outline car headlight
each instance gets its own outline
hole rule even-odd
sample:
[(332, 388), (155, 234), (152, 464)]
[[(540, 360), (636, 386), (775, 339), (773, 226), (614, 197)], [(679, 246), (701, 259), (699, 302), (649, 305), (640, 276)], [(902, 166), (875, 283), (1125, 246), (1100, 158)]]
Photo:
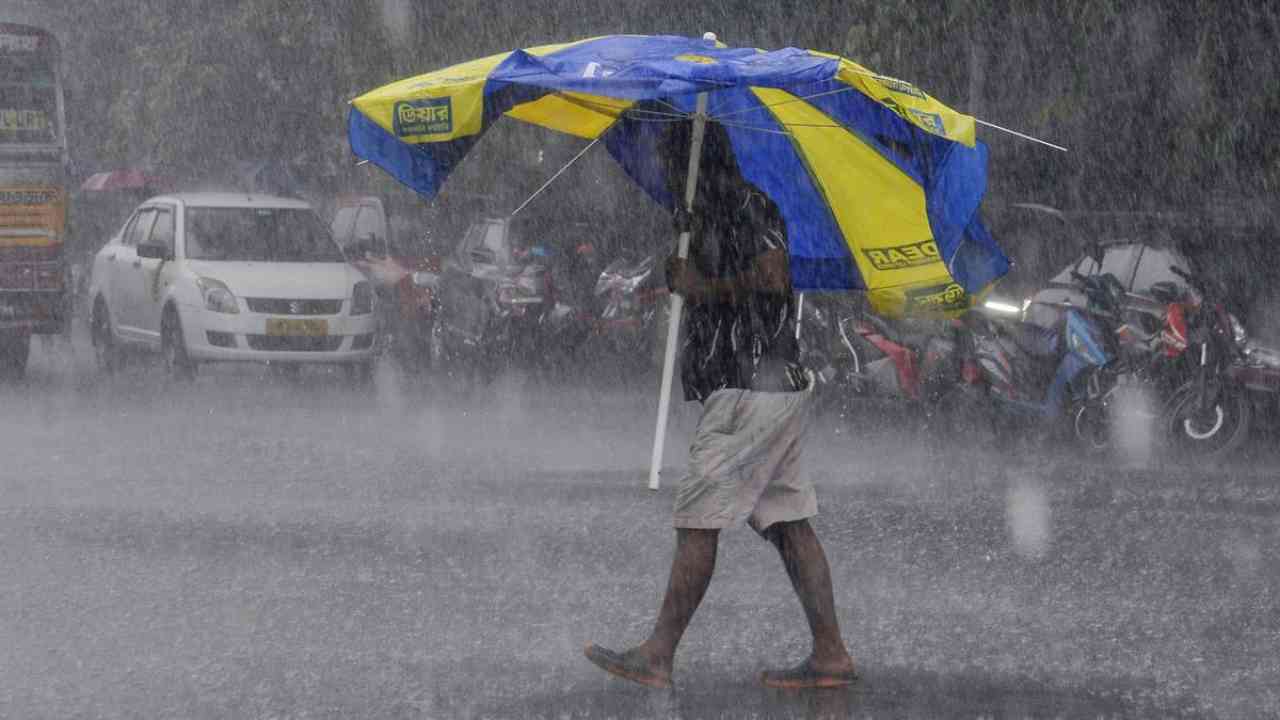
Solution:
[(353, 286), (352, 295), (351, 315), (366, 315), (372, 313), (373, 305), (373, 292), (371, 284), (366, 281), (359, 281)]
[(205, 308), (211, 311), (226, 314), (239, 314), (239, 308), (235, 297), (226, 285), (219, 280), (201, 277), (197, 279), (197, 285), (203, 296)]

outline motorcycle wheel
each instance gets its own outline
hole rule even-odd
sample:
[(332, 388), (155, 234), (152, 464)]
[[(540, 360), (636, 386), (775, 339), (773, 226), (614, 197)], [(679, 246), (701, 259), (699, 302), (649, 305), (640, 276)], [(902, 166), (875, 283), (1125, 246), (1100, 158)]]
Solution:
[(1099, 454), (1104, 453), (1111, 449), (1111, 429), (1107, 417), (1107, 409), (1101, 402), (1091, 401), (1080, 405), (1073, 415), (1073, 428), (1076, 439), (1081, 447), (1090, 454)]
[(1188, 385), (1180, 389), (1171, 401), (1165, 427), (1174, 452), (1183, 457), (1210, 459), (1225, 457), (1238, 449), (1248, 436), (1252, 421), (1252, 406), (1247, 394), (1231, 388), (1224, 388), (1213, 406), (1202, 411), (1196, 408), (1195, 387)]

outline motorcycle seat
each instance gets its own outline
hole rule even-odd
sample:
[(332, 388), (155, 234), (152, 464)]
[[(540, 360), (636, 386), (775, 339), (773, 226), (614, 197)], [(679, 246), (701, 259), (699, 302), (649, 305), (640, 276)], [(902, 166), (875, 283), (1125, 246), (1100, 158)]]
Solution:
[(1019, 349), (1028, 355), (1039, 358), (1054, 358), (1060, 353), (1060, 334), (1057, 330), (1028, 323), (1016, 322), (1002, 326), (1003, 333), (1007, 335)]

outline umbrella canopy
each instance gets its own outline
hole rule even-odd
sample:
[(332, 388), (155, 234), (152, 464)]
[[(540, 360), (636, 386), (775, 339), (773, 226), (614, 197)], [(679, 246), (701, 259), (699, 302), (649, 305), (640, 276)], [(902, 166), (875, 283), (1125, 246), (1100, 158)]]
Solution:
[(1008, 261), (980, 222), (978, 211), (986, 186), (987, 150), (975, 140), (975, 120), (945, 106), (911, 84), (883, 76), (839, 56), (792, 48), (768, 52), (684, 37), (610, 36), (511, 51), (393, 83), (355, 98), (348, 122), (353, 153), (374, 163), (426, 197), (434, 196), (459, 162), (493, 123), (505, 116), (601, 142), (628, 174), (662, 205), (672, 209), (680, 200), (672, 195), (664, 138), (671, 124), (689, 121), (699, 92), (708, 95), (707, 121), (720, 124), (729, 138), (738, 171), (775, 201), (787, 226), (793, 281), (797, 290), (866, 290), (877, 309), (888, 314), (960, 310), (1008, 269)]
[(96, 173), (88, 177), (81, 185), (80, 189), (84, 191), (101, 192), (124, 190), (143, 190), (147, 189), (158, 190), (167, 189), (171, 183), (165, 178), (150, 175), (139, 169), (128, 168)]

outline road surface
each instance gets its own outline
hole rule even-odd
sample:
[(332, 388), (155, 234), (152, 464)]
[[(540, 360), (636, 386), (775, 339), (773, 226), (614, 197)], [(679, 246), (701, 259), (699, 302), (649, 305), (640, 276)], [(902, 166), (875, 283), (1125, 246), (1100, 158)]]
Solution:
[(1205, 469), (1118, 468), (1054, 451), (1008, 458), (973, 449), (937, 453), (887, 420), (821, 428), (810, 452), (822, 508), (816, 524), (831, 561), (842, 628), (864, 678), (853, 690), (789, 693), (762, 689), (754, 680), (761, 668), (798, 661), (808, 652), (805, 622), (773, 549), (744, 528), (724, 533), (716, 577), (677, 657), (675, 690), (655, 692), (608, 677), (581, 657), (586, 641), (620, 647), (643, 638), (661, 597), (674, 540), (669, 524), (672, 489), (695, 412), (683, 406), (673, 420), (667, 480), (658, 494), (644, 489), (654, 402), (642, 393), (605, 385), (549, 388), (509, 378), (466, 399), (381, 366), (373, 388), (350, 388), (338, 372), (279, 379), (257, 367), (210, 369), (189, 387), (169, 385), (145, 362), (107, 380), (96, 376), (85, 344), (37, 342), (28, 382), (0, 388), (0, 718), (228, 718), (1259, 717), (1280, 715), (1280, 491), (1273, 461)]

